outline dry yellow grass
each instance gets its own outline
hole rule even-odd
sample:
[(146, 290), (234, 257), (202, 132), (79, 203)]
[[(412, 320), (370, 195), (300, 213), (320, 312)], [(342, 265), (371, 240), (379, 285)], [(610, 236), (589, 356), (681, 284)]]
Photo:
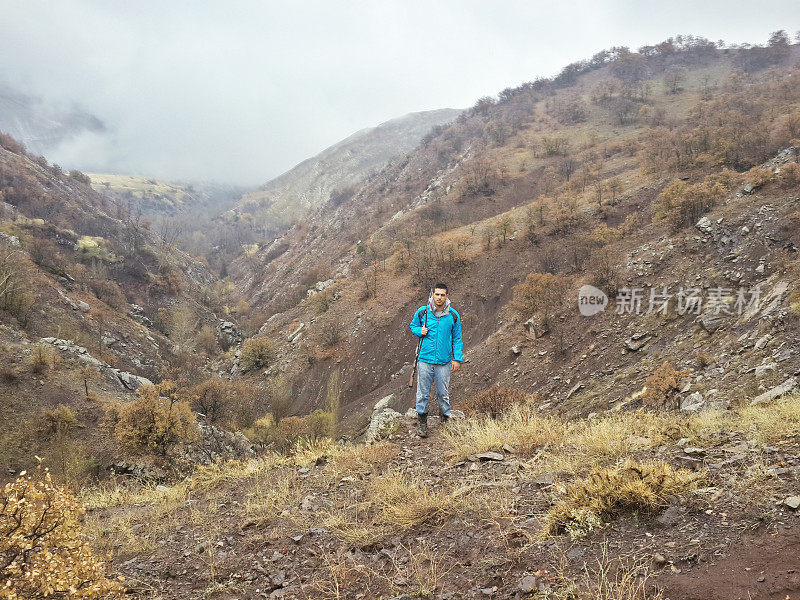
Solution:
[(800, 433), (800, 394), (794, 394), (770, 405), (764, 406), (747, 406), (737, 411), (741, 426), (758, 442), (772, 442), (787, 435)]
[(576, 580), (567, 575), (569, 560), (562, 554), (561, 564), (557, 577), (560, 583), (557, 598), (576, 600), (660, 600), (663, 596), (659, 590), (653, 588), (651, 583), (652, 575), (644, 559), (634, 560), (620, 558), (609, 551), (608, 545), (604, 543), (600, 555), (592, 565), (586, 564)]
[(662, 441), (663, 420), (659, 416), (641, 410), (635, 413), (614, 414), (600, 419), (570, 423), (556, 417), (541, 416), (533, 407), (521, 406), (497, 420), (487, 418), (466, 420), (443, 435), (451, 447), (450, 457), (452, 461), (462, 460), (471, 454), (499, 449), (505, 444), (510, 444), (522, 457), (537, 453), (534, 470), (573, 471), (588, 467), (657, 445)]
[(440, 587), (443, 580), (457, 566), (456, 562), (446, 556), (446, 552), (435, 549), (429, 542), (424, 541), (416, 548), (410, 548), (402, 547), (405, 554), (403, 562), (393, 557), (393, 566), (396, 574), (395, 581), (397, 576), (409, 582), (411, 587), (410, 592), (414, 597), (427, 598), (433, 596)]
[(423, 523), (433, 521), (445, 515), (452, 509), (454, 502), (453, 496), (433, 489), (415, 476), (402, 472), (391, 472), (372, 480), (367, 491), (367, 499), (378, 509), (378, 522), (402, 530), (406, 530)]
[(398, 455), (399, 449), (397, 445), (385, 441), (370, 445), (348, 445), (341, 448), (334, 456), (331, 462), (326, 467), (335, 477), (345, 473), (368, 471), (376, 468), (383, 467)]
[(89, 487), (82, 489), (79, 497), (84, 506), (88, 509), (99, 509), (125, 505), (157, 504), (174, 505), (179, 505), (186, 501), (188, 494), (188, 486), (182, 482), (171, 487), (167, 487), (167, 491), (159, 490), (155, 484), (131, 485), (118, 479), (113, 479), (94, 487)]
[(366, 507), (362, 507), (362, 510), (356, 510), (354, 515), (349, 515), (341, 510), (334, 510), (327, 513), (322, 520), (322, 525), (333, 533), (348, 547), (361, 548), (375, 544), (391, 536), (391, 531), (388, 527), (377, 524), (373, 518), (365, 511)]
[(541, 414), (533, 407), (521, 406), (498, 419), (482, 418), (469, 419), (456, 424), (442, 435), (450, 447), (449, 457), (452, 462), (463, 460), (469, 455), (502, 448), (506, 444), (513, 446), (521, 457), (535, 455), (529, 466), (532, 473), (547, 471), (577, 472), (646, 450), (658, 447), (670, 439), (689, 438), (695, 445), (710, 442), (722, 430), (741, 431), (750, 439), (760, 443), (771, 442), (800, 431), (800, 394), (794, 394), (767, 406), (748, 406), (732, 411), (709, 410), (690, 415), (667, 411), (657, 412), (642, 410), (610, 414), (596, 419), (571, 422)]
[(334, 441), (328, 438), (323, 438), (316, 440), (302, 439), (297, 442), (293, 451), (288, 457), (285, 462), (301, 467), (309, 467), (319, 463), (342, 453), (342, 449), (340, 449)]
[(401, 471), (392, 471), (373, 478), (368, 481), (365, 488), (357, 487), (351, 490), (347, 496), (340, 498), (337, 503), (321, 515), (321, 525), (330, 530), (347, 545), (353, 547), (363, 547), (375, 544), (389, 537), (426, 523), (433, 524), (461, 509), (471, 487), (460, 488), (454, 491), (438, 490), (427, 484), (418, 477)]
[(704, 474), (692, 472), (684, 469), (675, 469), (666, 463), (640, 463), (631, 460), (627, 460), (620, 465), (608, 468), (597, 468), (591, 471), (588, 476), (565, 485), (559, 491), (559, 498), (547, 514), (548, 533), (568, 532), (571, 537), (580, 537), (594, 529), (602, 527), (602, 520), (622, 510), (637, 510), (652, 511), (663, 506), (669, 496), (683, 493), (691, 489), (704, 479)]
[(379, 597), (377, 590), (373, 590), (376, 580), (382, 579), (375, 570), (354, 560), (352, 554), (341, 549), (333, 553), (322, 547), (320, 557), (324, 570), (324, 575), (312, 581), (308, 587), (314, 593), (312, 597), (333, 600), (350, 597), (349, 593), (353, 590), (359, 590), (368, 597)]
[(465, 459), (468, 455), (501, 448), (505, 444), (509, 444), (522, 454), (531, 454), (541, 447), (562, 442), (568, 434), (571, 426), (558, 419), (543, 417), (538, 414), (535, 408), (527, 406), (517, 406), (499, 419), (483, 418), (474, 418), (455, 423), (442, 434), (451, 447), (450, 456), (453, 462)]
[(282, 515), (289, 516), (298, 506), (305, 487), (304, 481), (294, 469), (283, 469), (256, 476), (252, 487), (247, 496), (245, 507), (245, 515), (253, 521), (259, 524), (265, 524), (273, 522)]

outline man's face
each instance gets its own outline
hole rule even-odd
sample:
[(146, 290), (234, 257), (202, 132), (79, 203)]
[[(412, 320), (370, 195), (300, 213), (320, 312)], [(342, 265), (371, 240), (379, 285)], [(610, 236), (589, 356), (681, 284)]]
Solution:
[(447, 298), (447, 292), (445, 289), (435, 288), (433, 294), (434, 305), (438, 308), (443, 307)]

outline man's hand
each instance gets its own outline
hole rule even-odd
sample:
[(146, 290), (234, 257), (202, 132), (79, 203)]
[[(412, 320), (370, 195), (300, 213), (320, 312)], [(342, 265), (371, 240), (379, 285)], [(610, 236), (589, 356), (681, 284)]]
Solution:
[(457, 372), (460, 368), (460, 363), (455, 361), (452, 361), (452, 365), (451, 366), (452, 372)]
[(428, 333), (428, 328), (424, 326), (421, 329), (421, 335), (424, 336)]

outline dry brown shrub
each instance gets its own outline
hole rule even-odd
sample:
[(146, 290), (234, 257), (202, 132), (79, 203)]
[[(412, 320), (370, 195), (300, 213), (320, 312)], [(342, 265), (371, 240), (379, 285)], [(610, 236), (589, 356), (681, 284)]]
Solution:
[(781, 167), (779, 175), (781, 183), (784, 187), (793, 187), (800, 184), (800, 164), (794, 163), (790, 163)]
[(704, 350), (700, 350), (697, 354), (695, 358), (697, 363), (702, 370), (715, 362), (715, 357), (711, 354)]
[(0, 365), (0, 381), (8, 385), (12, 385), (18, 383), (20, 378), (20, 375), (17, 369), (13, 363), (4, 363)]
[(511, 304), (523, 317), (527, 318), (535, 314), (541, 318), (543, 325), (547, 328), (552, 315), (562, 307), (563, 299), (569, 284), (568, 279), (563, 276), (549, 273), (529, 273), (524, 282), (514, 287), (513, 291), (514, 297)]
[(242, 345), (240, 357), (240, 362), (244, 371), (248, 371), (258, 369), (262, 369), (270, 366), (277, 356), (277, 352), (273, 343), (267, 338), (263, 337), (261, 338), (252, 338), (246, 339)]
[(609, 296), (615, 296), (621, 284), (621, 275), (619, 266), (613, 253), (606, 248), (601, 248), (599, 251), (592, 253), (587, 266), (587, 272), (591, 285), (605, 292)]
[(513, 407), (521, 405), (525, 403), (528, 397), (526, 393), (519, 389), (495, 386), (472, 396), (465, 401), (462, 408), (466, 415), (487, 415), (493, 418), (497, 418), (505, 413)]
[(290, 416), (280, 420), (270, 436), (270, 439), (276, 448), (281, 451), (285, 451), (290, 449), (303, 437), (308, 435), (308, 426), (306, 421), (303, 417), (295, 416)]
[(680, 380), (691, 372), (689, 368), (678, 371), (670, 362), (665, 362), (646, 379), (645, 386), (645, 391), (641, 398), (645, 406), (658, 407), (665, 406), (677, 390)]
[(127, 300), (120, 288), (114, 281), (106, 280), (92, 279), (89, 284), (96, 297), (112, 308), (119, 310), (126, 306)]
[(337, 418), (332, 412), (316, 409), (305, 417), (308, 435), (310, 439), (332, 438), (336, 438), (337, 428)]
[(132, 452), (150, 452), (164, 456), (177, 445), (193, 442), (199, 436), (195, 418), (187, 401), (183, 400), (174, 382), (165, 381), (157, 385), (144, 385), (139, 389), (135, 400), (116, 409), (114, 430), (115, 436), (122, 445)]
[(30, 598), (70, 598), (79, 599), (124, 597), (124, 591), (120, 582), (109, 578), (106, 561), (95, 555), (81, 532), (82, 507), (68, 488), (54, 485), (48, 472), (34, 478), (23, 471), (15, 481), (8, 483), (0, 494), (0, 598), (7, 600)]
[(719, 201), (724, 197), (727, 191), (726, 184), (728, 178), (724, 172), (719, 176), (711, 176), (702, 182), (691, 185), (681, 180), (677, 180), (661, 192), (655, 205), (654, 220), (664, 219), (671, 225), (673, 229), (678, 230), (687, 225), (693, 225)]
[(32, 350), (30, 358), (30, 369), (35, 374), (42, 374), (48, 371), (54, 367), (55, 356), (55, 352), (53, 348), (42, 343), (38, 343)]
[(196, 343), (196, 347), (208, 356), (212, 356), (216, 354), (218, 349), (217, 335), (213, 328), (208, 325), (204, 325), (196, 335), (195, 341)]
[(771, 170), (758, 167), (753, 167), (747, 172), (746, 179), (747, 182), (757, 188), (767, 184), (772, 180), (774, 176)]
[(166, 295), (175, 296), (180, 294), (184, 288), (184, 283), (181, 274), (176, 270), (168, 269), (158, 275), (150, 286), (150, 293), (157, 295)]
[(255, 420), (266, 412), (266, 394), (257, 388), (244, 382), (227, 380), (215, 376), (187, 389), (182, 394), (182, 398), (188, 401), (196, 412), (200, 413), (210, 422), (230, 428), (240, 429), (251, 426)]

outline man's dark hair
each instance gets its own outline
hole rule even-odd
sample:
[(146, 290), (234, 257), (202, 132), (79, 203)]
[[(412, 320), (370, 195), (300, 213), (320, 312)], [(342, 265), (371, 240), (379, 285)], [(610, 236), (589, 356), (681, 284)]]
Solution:
[(444, 289), (446, 293), (448, 290), (447, 285), (443, 283), (439, 282), (441, 283), (437, 283), (434, 287), (434, 291), (436, 289)]

